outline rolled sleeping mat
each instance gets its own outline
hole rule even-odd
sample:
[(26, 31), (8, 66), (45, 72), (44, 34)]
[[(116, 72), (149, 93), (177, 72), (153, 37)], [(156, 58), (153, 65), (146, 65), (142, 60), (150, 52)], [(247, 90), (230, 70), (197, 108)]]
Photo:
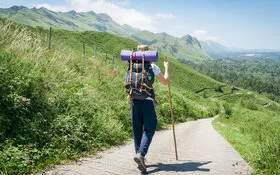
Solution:
[(148, 62), (157, 62), (158, 60), (158, 52), (156, 51), (146, 50), (148, 51), (136, 51), (126, 50), (122, 50), (120, 56), (122, 61), (128, 61), (130, 60), (131, 52), (132, 54), (132, 60), (140, 60), (141, 62), (142, 58), (142, 53), (144, 53), (145, 57), (144, 55), (144, 60)]

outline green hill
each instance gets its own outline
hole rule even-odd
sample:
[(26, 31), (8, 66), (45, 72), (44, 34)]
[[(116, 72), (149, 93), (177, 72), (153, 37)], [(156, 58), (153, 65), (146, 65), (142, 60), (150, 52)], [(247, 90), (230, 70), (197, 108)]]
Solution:
[(154, 34), (154, 33), (147, 31), (139, 31), (131, 36), (131, 38), (132, 38), (143, 44), (147, 44), (148, 45), (152, 48), (157, 50), (162, 53), (168, 55), (166, 56), (172, 57), (178, 60), (186, 60), (194, 62), (199, 62), (204, 60), (208, 60), (213, 59), (205, 53), (201, 48), (199, 41), (195, 38), (189, 35), (187, 35), (181, 38), (174, 37), (165, 33)]
[[(96, 152), (123, 143), (131, 138), (131, 123), (129, 115), (129, 105), (126, 101), (126, 95), (123, 86), (124, 75), (129, 63), (120, 61), (119, 54), (122, 49), (135, 49), (139, 43), (133, 40), (102, 32), (74, 32), (63, 30), (53, 30), (51, 50), (48, 50), (48, 31), (39, 27), (33, 28), (15, 24), (1, 18), (0, 23), (0, 144), (0, 174), (26, 174), (35, 173), (46, 167)], [(219, 113), (219, 117), (215, 124), (216, 128), (225, 136), (250, 164), (260, 172), (277, 172), (279, 149), (278, 135), (279, 131), (279, 104), (246, 90), (232, 91), (231, 87), (216, 81), (180, 63), (176, 59), (169, 58), (170, 70), (171, 91), (175, 121), (180, 122), (213, 116)], [(156, 81), (154, 86), (159, 104), (156, 108), (158, 119), (158, 129), (165, 128), (171, 124), (167, 87)], [(163, 55), (160, 54), (158, 64), (163, 71)], [(96, 46), (96, 57), (93, 59), (93, 41)], [(105, 55), (110, 58), (115, 57), (115, 59), (105, 59)]]
[(88, 12), (77, 12), (73, 10), (68, 12), (56, 12), (49, 10), (45, 8), (31, 8), (31, 9), (21, 6), (15, 6), (5, 9), (0, 9), (0, 17), (9, 19), (18, 23), (23, 24), (34, 27), (43, 27), (44, 29), (48, 29), (52, 27), (56, 29), (61, 29), (73, 31), (98, 31), (110, 33), (120, 36), (129, 37), (143, 44), (148, 44), (151, 48), (156, 49), (160, 52), (170, 57), (180, 60), (195, 62), (199, 62), (203, 60), (208, 60), (213, 59), (205, 53), (201, 48), (199, 41), (195, 38), (189, 35), (179, 38), (174, 37), (165, 33), (156, 34), (146, 31), (141, 31), (130, 26), (126, 24), (122, 26), (115, 22), (111, 17), (106, 14), (97, 14), (92, 11)]
[(28, 25), (34, 27), (39, 26), (47, 29), (51, 27), (58, 29), (62, 29), (74, 31), (99, 31), (111, 33), (121, 36), (128, 36), (135, 32), (135, 29), (131, 28), (127, 25), (123, 27), (114, 21), (111, 17), (106, 14), (97, 14), (92, 11), (88, 12), (82, 12), (78, 13), (74, 10), (67, 12), (56, 12), (49, 10), (45, 8), (31, 8), (31, 9), (21, 6), (15, 6), (6, 9), (0, 8), (0, 17), (9, 19), (18, 23)]

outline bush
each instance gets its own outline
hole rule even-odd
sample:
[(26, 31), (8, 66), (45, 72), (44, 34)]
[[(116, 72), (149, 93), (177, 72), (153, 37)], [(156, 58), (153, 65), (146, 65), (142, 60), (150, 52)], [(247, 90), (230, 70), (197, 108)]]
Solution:
[(230, 103), (225, 102), (223, 105), (225, 116), (226, 118), (230, 118), (230, 117), (232, 114), (232, 109), (230, 105), (228, 104)]
[(244, 107), (251, 110), (258, 110), (258, 106), (257, 105), (255, 101), (254, 103), (254, 100), (250, 98), (248, 99), (243, 100), (245, 99), (241, 99), (240, 105), (241, 103), (242, 107)]

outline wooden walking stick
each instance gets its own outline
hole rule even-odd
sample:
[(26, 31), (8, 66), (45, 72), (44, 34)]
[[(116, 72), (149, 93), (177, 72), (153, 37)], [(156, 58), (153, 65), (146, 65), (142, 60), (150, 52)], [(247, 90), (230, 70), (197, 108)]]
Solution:
[[(173, 111), (172, 106), (171, 93), (170, 86), (170, 82), (168, 77), (168, 94), (170, 106), (170, 109), (172, 121), (173, 134), (175, 149), (176, 160), (178, 160), (177, 149), (176, 138), (175, 134), (174, 119)], [(167, 62), (167, 58), (168, 57), (164, 56), (164, 62)]]

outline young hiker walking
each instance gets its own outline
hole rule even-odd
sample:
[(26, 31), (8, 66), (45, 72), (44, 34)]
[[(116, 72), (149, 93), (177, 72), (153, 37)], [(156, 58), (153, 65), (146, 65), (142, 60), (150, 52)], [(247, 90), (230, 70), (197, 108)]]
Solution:
[[(147, 153), (156, 129), (157, 122), (157, 118), (155, 110), (155, 94), (152, 85), (154, 81), (154, 77), (157, 77), (158, 80), (165, 85), (169, 84), (168, 83), (168, 63), (166, 60), (164, 63), (165, 70), (164, 75), (161, 74), (161, 70), (156, 64), (152, 62), (148, 62), (144, 60), (144, 54), (141, 61), (133, 61), (130, 57), (130, 66), (127, 72), (125, 79), (125, 86), (128, 93), (128, 98), (130, 102), (132, 125), (133, 135), (134, 139), (135, 153), (134, 161), (138, 164), (138, 169), (143, 172), (147, 171), (144, 159)], [(139, 45), (136, 50), (143, 51), (149, 50), (147, 45)], [(134, 81), (138, 81), (140, 82), (132, 82)]]

